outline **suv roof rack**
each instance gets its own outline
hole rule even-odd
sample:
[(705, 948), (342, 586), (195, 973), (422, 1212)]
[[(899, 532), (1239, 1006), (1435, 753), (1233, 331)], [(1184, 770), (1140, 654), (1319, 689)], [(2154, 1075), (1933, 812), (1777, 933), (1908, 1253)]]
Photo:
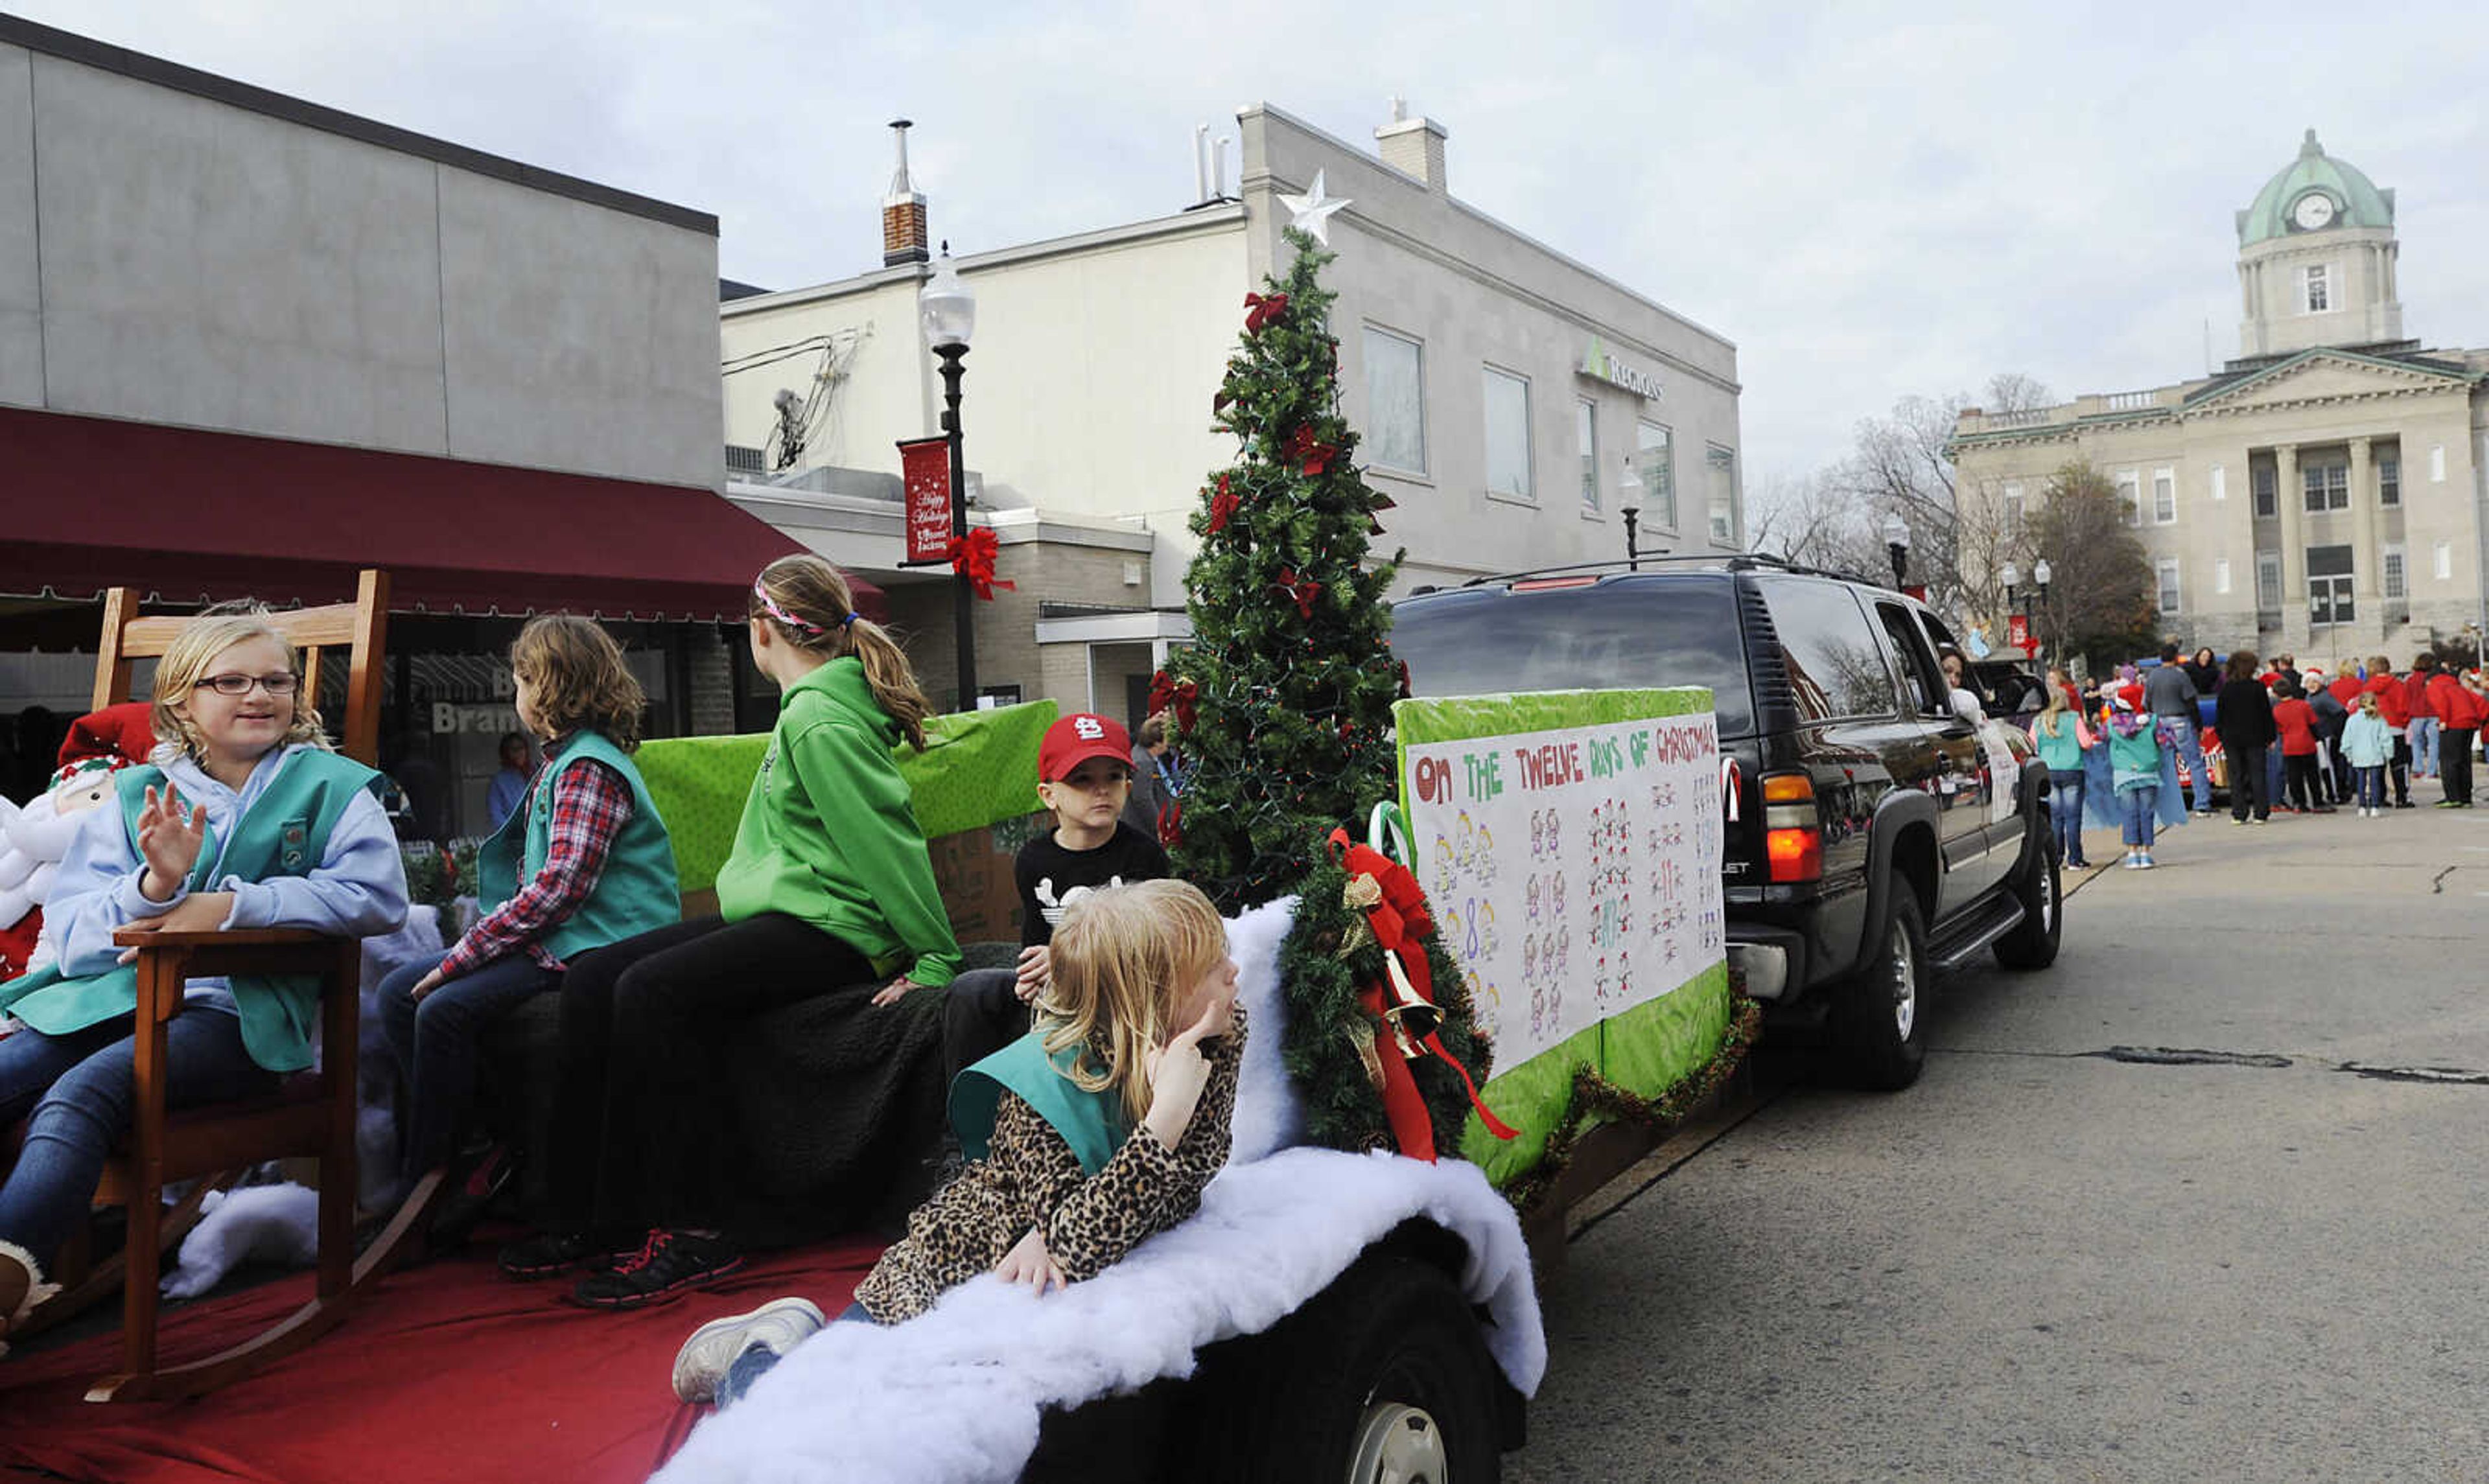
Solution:
[[(1764, 569), (1878, 585), (1853, 573), (1817, 568), (1766, 553), (1712, 553), (1702, 554), (1648, 556), (1561, 565), (1473, 577), (1458, 585), (1467, 588), (1574, 573), (1633, 574), (1647, 566), (1714, 566), (1732, 573)], [(1418, 591), (1445, 590), (1438, 586), (1431, 586)]]

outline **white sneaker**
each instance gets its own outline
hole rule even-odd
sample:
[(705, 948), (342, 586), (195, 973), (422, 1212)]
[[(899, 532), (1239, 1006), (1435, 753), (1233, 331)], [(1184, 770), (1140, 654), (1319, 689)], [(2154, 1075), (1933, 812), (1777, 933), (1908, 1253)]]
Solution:
[(774, 1299), (750, 1312), (718, 1319), (697, 1328), (680, 1349), (672, 1370), (672, 1387), (680, 1400), (693, 1405), (710, 1402), (732, 1362), (752, 1346), (758, 1345), (782, 1356), (827, 1325), (818, 1306), (799, 1296)]

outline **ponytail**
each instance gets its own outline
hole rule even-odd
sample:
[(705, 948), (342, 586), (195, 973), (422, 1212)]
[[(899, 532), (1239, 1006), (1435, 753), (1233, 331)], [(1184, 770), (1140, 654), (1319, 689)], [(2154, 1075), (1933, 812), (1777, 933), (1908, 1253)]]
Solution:
[(783, 641), (803, 651), (833, 660), (852, 653), (861, 661), (866, 680), (878, 705), (896, 723), (917, 752), (926, 748), (924, 719), (933, 712), (898, 642), (885, 628), (856, 613), (851, 587), (838, 568), (817, 555), (800, 552), (772, 561), (756, 579), (747, 611), (752, 618), (769, 623)]

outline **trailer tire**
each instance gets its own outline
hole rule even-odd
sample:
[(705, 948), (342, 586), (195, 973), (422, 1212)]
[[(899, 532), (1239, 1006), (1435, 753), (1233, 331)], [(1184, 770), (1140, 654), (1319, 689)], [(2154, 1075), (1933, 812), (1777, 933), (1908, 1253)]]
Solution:
[(1194, 1476), (1283, 1484), (1311, 1480), (1427, 1479), (1434, 1484), (1490, 1484), (1500, 1476), (1497, 1375), (1474, 1314), (1448, 1277), (1428, 1262), (1389, 1249), (1372, 1249), (1318, 1296), (1269, 1331), (1238, 1343), (1214, 1364), (1208, 1356), (1196, 1381), (1206, 1413), (1223, 1423), (1199, 1436), (1187, 1461)]

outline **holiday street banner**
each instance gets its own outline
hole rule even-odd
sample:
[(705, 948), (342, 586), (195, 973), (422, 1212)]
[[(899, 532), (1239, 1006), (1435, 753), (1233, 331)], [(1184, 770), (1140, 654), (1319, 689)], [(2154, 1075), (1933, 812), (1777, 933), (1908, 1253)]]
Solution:
[(1719, 748), (1707, 689), (1565, 692), (1404, 700), (1394, 705), (1402, 795), (1418, 874), (1482, 1026), (1493, 1034), (1498, 1072), (1484, 1087), (1486, 1103), (1524, 1133), (1511, 1142), (1490, 1139), (1473, 1120), (1462, 1151), (1501, 1184), (1531, 1168), (1570, 1101), (1574, 1069), (1585, 1066), (1638, 1096), (1653, 1096), (1706, 1064), (1729, 1022), (1721, 870), (1722, 830)]
[(949, 544), (953, 536), (953, 524), (949, 438), (936, 437), (898, 442), (902, 460), (905, 523), (905, 560), (912, 562), (936, 562), (950, 560)]

